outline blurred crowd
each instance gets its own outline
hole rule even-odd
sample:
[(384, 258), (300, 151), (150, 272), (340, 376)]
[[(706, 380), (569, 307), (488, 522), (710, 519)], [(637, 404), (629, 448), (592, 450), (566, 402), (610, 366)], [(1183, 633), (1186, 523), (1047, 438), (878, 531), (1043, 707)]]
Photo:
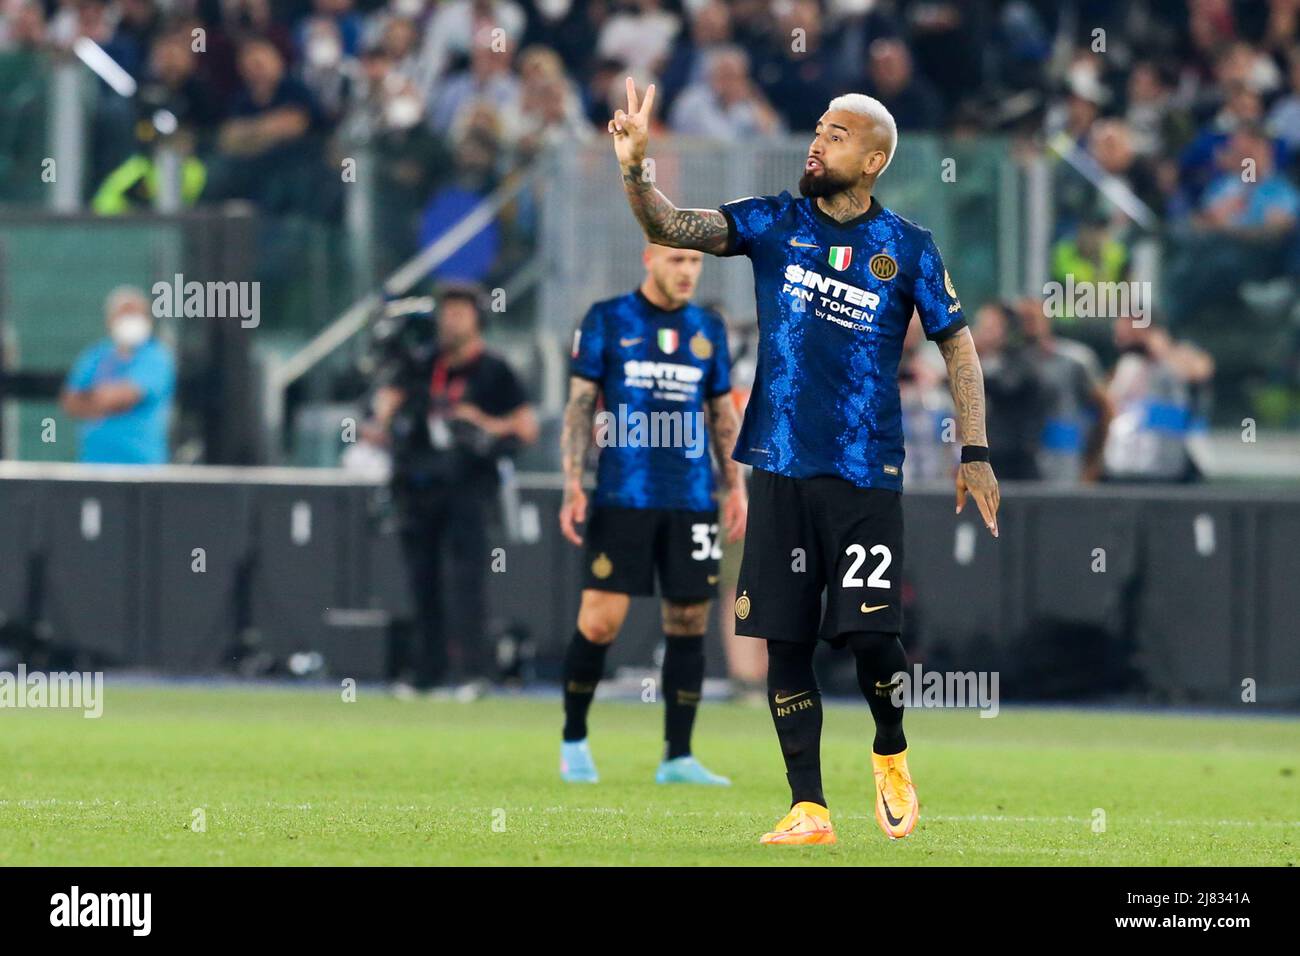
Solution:
[[(135, 98), (99, 97), (92, 140), (93, 205), (107, 215), (147, 206), (158, 188), (152, 145), (164, 138), (182, 152), (185, 202), (246, 199), (268, 212), (338, 220), (342, 213), (340, 166), (364, 148), (376, 164), (382, 186), (375, 195), (384, 267), (391, 267), (436, 238), (549, 143), (574, 143), (599, 137), (629, 75), (659, 85), (656, 132), (736, 143), (808, 132), (831, 96), (849, 89), (869, 93), (890, 107), (901, 131), (969, 137), (995, 132), (1013, 137), (1020, 156), (1047, 156), (1054, 186), (1050, 271), (1058, 282), (1121, 282), (1133, 277), (1135, 250), (1143, 236), (1159, 236), (1164, 253), (1159, 334), (1199, 340), (1232, 371), (1232, 385), (1265, 424), (1300, 424), (1300, 317), (1293, 315), (1300, 163), (1300, 0), (531, 0), (0, 0), (0, 99), (17, 100), (25, 58), (91, 37), (139, 82)], [(535, 211), (522, 201), (443, 266), (442, 277), (494, 282), (521, 260), (532, 237)], [(1124, 353), (1107, 332), (1075, 335), (1068, 313), (1054, 324), (1065, 342), (1079, 337), (1108, 368)], [(0, 121), (0, 161), (15, 133)]]
[[(1027, 297), (1011, 302), (993, 301), (975, 309), (971, 325), (985, 379), (986, 419), (992, 466), (1001, 480), (1054, 482), (1071, 484), (1103, 481), (1187, 483), (1202, 479), (1214, 360), (1207, 351), (1188, 340), (1175, 338), (1166, 327), (1135, 317), (1118, 318), (1106, 324), (1110, 340), (1103, 351), (1057, 331), (1037, 298)], [(944, 363), (913, 322), (907, 337), (900, 375), (909, 476), (917, 480), (947, 480), (957, 459), (957, 431)]]

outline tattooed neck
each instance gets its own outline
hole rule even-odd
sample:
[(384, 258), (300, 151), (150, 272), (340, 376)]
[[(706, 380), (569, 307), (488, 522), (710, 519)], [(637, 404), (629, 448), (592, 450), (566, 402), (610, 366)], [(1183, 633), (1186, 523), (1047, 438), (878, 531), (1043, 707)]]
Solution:
[(872, 195), (868, 192), (864, 196), (852, 190), (846, 190), (828, 197), (821, 197), (817, 199), (818, 207), (829, 216), (839, 222), (845, 222), (864, 214), (870, 207)]

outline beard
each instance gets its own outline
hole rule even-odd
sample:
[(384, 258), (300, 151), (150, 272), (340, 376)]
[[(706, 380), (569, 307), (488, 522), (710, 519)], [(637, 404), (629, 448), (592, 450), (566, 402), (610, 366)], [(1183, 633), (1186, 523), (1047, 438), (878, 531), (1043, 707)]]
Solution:
[(835, 195), (851, 188), (856, 182), (856, 178), (841, 174), (835, 173), (823, 167), (822, 172), (818, 174), (806, 172), (802, 175), (798, 183), (798, 188), (801, 196), (808, 198), (823, 198)]
[(684, 303), (689, 296), (684, 297), (676, 291), (676, 284), (656, 279), (654, 281), (660, 295), (675, 308)]

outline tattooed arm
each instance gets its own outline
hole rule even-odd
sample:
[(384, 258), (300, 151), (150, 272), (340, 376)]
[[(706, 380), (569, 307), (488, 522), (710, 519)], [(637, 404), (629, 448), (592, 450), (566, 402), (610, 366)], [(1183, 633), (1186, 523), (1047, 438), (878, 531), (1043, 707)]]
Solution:
[(969, 329), (963, 329), (938, 343), (947, 366), (951, 394), (958, 413), (959, 435), (962, 444), (988, 446), (985, 428), (984, 389), (982, 371)]
[(639, 101), (631, 77), (627, 81), (628, 110), (617, 110), (607, 126), (613, 136), (628, 201), (648, 240), (653, 243), (676, 248), (687, 248), (714, 254), (724, 252), (728, 237), (728, 227), (725, 217), (718, 210), (698, 209), (678, 209), (655, 186), (645, 164), (649, 119), (655, 93), (653, 83), (648, 87), (643, 101)]
[(722, 512), (723, 524), (730, 542), (738, 541), (744, 534), (747, 514), (747, 494), (739, 463), (732, 458), (740, 423), (729, 392), (709, 400), (706, 406), (707, 424), (713, 452), (721, 476)]
[[(950, 388), (957, 414), (960, 440), (963, 445), (987, 446), (983, 376), (978, 357), (969, 329), (963, 329), (938, 343), (947, 366)], [(1000, 497), (997, 481), (989, 462), (968, 462), (960, 465), (956, 477), (957, 513), (963, 509), (968, 491), (973, 496), (987, 526), (994, 536), (998, 535), (996, 518)]]
[(564, 476), (564, 488), (560, 519), (562, 533), (572, 543), (580, 545), (583, 541), (575, 526), (586, 521), (587, 498), (582, 483), (586, 454), (590, 445), (595, 408), (599, 390), (595, 382), (576, 376), (571, 376), (569, 400), (565, 408), (562, 435), (562, 453)]
[(724, 252), (728, 239), (728, 224), (722, 213), (715, 209), (679, 209), (646, 177), (642, 162), (622, 167), (624, 187), (630, 206), (648, 240), (653, 243), (670, 247), (692, 249), (715, 255)]

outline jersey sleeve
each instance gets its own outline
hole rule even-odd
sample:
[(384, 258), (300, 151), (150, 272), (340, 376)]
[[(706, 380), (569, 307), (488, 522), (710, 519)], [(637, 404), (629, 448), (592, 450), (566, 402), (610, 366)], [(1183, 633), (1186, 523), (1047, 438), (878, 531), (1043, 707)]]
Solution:
[(920, 254), (913, 292), (914, 302), (927, 338), (938, 343), (966, 327), (967, 323), (951, 277), (944, 265), (939, 251), (931, 235), (927, 232)]
[(730, 374), (730, 356), (725, 327), (721, 319), (717, 318), (710, 326), (710, 335), (714, 348), (706, 386), (706, 396), (711, 399), (730, 393), (731, 389)]
[(728, 237), (726, 246), (720, 256), (751, 255), (755, 241), (761, 238), (776, 221), (784, 204), (785, 196), (750, 197), (736, 200), (722, 205), (719, 209), (728, 222)]
[(604, 329), (603, 312), (593, 304), (575, 332), (571, 352), (570, 371), (572, 375), (598, 382), (603, 379), (605, 370), (604, 351)]

